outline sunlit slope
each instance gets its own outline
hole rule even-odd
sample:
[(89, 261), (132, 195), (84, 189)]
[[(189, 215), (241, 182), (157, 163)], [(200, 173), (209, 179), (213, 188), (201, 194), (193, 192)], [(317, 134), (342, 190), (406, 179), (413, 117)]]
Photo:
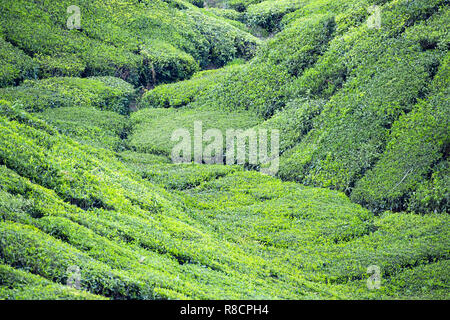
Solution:
[[(117, 160), (114, 153), (80, 144), (61, 134), (41, 120), (3, 102), (1, 124), (1, 238), (0, 254), (3, 278), (8, 279), (1, 292), (3, 298), (36, 298), (35, 275), (48, 280), (49, 284), (42, 287), (43, 297), (94, 298), (58, 288), (57, 284), (66, 284), (68, 267), (77, 266), (82, 270), (82, 287), (91, 293), (111, 298), (344, 298), (399, 295), (396, 282), (390, 283), (391, 276), (400, 277), (405, 268), (419, 271), (429, 264), (440, 274), (441, 262), (448, 258), (448, 215), (386, 214), (376, 217), (338, 192), (301, 186), (231, 167), (211, 167), (211, 174), (181, 188), (179, 183), (173, 185), (184, 192), (171, 191), (171, 178), (182, 182), (191, 176), (178, 177), (176, 171), (186, 172), (189, 168), (178, 167), (163, 180), (149, 182), (138, 175), (164, 162), (157, 158), (150, 159), (121, 156), (123, 163)], [(372, 264), (380, 265), (386, 278), (384, 291), (371, 292), (365, 289), (366, 268)], [(445, 283), (434, 283), (418, 297), (432, 296), (435, 286), (445, 295)], [(201, 166), (192, 166), (192, 171), (204, 172)], [(355, 286), (360, 289), (358, 294), (349, 289)], [(129, 165), (141, 163), (140, 170)], [(11, 282), (13, 276), (24, 280)]]
[[(363, 0), (261, 1), (248, 0), (216, 1), (218, 9), (203, 9), (198, 1), (78, 1), (82, 13), (82, 30), (66, 30), (68, 1), (3, 1), (0, 5), (0, 207), (0, 299), (449, 299), (450, 222), (448, 214), (449, 182), (448, 1), (376, 1)], [(181, 127), (192, 129), (194, 121), (202, 121), (204, 128), (275, 128), (281, 130), (281, 165), (278, 177), (266, 176), (242, 166), (171, 164), (171, 131)], [(367, 28), (368, 7), (374, 3), (382, 7), (382, 24), (380, 30)], [(367, 286), (368, 266), (380, 267), (381, 288), (372, 290)], [(66, 285), (74, 269), (79, 269), (81, 291)], [(251, 35), (246, 28), (263, 30), (269, 38), (263, 42)], [(226, 3), (228, 12), (219, 8)]]

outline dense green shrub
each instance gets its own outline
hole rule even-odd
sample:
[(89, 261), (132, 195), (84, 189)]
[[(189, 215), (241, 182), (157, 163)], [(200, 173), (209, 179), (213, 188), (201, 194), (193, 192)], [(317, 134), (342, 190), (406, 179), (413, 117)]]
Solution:
[(259, 3), (250, 5), (247, 9), (245, 15), (245, 21), (250, 25), (256, 25), (261, 27), (271, 32), (275, 31), (279, 28), (279, 24), (281, 20), (286, 14), (294, 11), (298, 9), (304, 5), (306, 1), (302, 0), (279, 0), (273, 1), (263, 1)]
[(227, 110), (249, 110), (267, 118), (273, 115), (275, 111), (281, 109), (287, 102), (287, 84), (298, 74), (315, 62), (321, 52), (325, 49), (333, 31), (333, 21), (332, 17), (320, 15), (298, 21), (288, 29), (268, 41), (260, 51), (255, 59), (241, 68), (230, 71), (218, 85), (213, 87), (195, 101), (193, 105), (210, 105)]
[[(12, 53), (20, 54), (17, 48), (34, 57), (33, 61), (38, 68), (19, 68), (24, 75), (16, 74), (8, 83), (23, 76), (36, 75), (40, 77), (59, 76), (116, 76), (136, 85), (154, 85), (154, 77), (159, 81), (171, 81), (187, 78), (200, 66), (222, 65), (237, 57), (251, 58), (259, 44), (259, 40), (251, 35), (241, 26), (236, 27), (230, 24), (231, 20), (214, 15), (182, 1), (175, 1), (171, 4), (161, 0), (125, 3), (109, 3), (101, 0), (79, 3), (82, 17), (81, 30), (68, 30), (66, 24), (68, 17), (66, 10), (73, 3), (67, 0), (57, 2), (33, 3), (24, 0), (16, 1), (7, 1), (1, 2), (0, 9), (2, 34), (5, 39), (16, 47)], [(25, 60), (19, 57), (17, 61)]]
[(431, 176), (428, 180), (424, 180), (415, 188), (408, 205), (408, 210), (415, 212), (449, 212), (450, 186), (449, 180), (450, 172), (448, 159), (439, 163), (434, 167), (433, 167)]
[(118, 78), (106, 77), (95, 77), (86, 79), (66, 77), (57, 77), (41, 80), (27, 80), (20, 86), (0, 89), (0, 96), (1, 98), (22, 106), (26, 111), (38, 112), (50, 108), (84, 106), (89, 107), (95, 107), (101, 110), (113, 111), (122, 114), (129, 114), (129, 103), (134, 99), (134, 90), (133, 86)]
[(254, 4), (259, 3), (265, 1), (263, 0), (219, 0), (214, 2), (219, 2), (222, 6), (223, 7), (228, 8), (228, 7), (236, 10), (240, 12), (245, 11), (248, 6)]
[[(385, 152), (374, 168), (359, 181), (352, 194), (352, 199), (366, 205), (375, 211), (392, 210), (405, 210), (411, 193), (417, 188), (418, 184), (427, 179), (433, 165), (443, 157), (443, 153), (450, 143), (448, 134), (450, 105), (441, 97), (432, 99), (428, 102), (418, 104), (412, 112), (399, 119), (393, 126), (390, 140)], [(448, 188), (442, 190), (436, 189), (436, 196), (440, 195), (441, 202), (448, 197)], [(433, 203), (436, 210), (443, 211), (447, 209), (445, 205), (441, 206), (433, 202), (438, 199), (430, 199), (430, 204)], [(420, 207), (424, 207), (428, 209), (430, 206), (423, 202)]]
[[(376, 30), (365, 31), (366, 26), (361, 26), (359, 31), (351, 31), (350, 37), (345, 36), (330, 44), (330, 50), (323, 55), (315, 66), (304, 73), (293, 86), (292, 96), (304, 94), (313, 97), (330, 98), (319, 117), (314, 120), (314, 127), (302, 141), (283, 157), (279, 176), (288, 179), (293, 179), (310, 184), (335, 188), (351, 193), (354, 186), (381, 157), (386, 148), (391, 127), (402, 114), (410, 112), (418, 99), (424, 99), (430, 91), (429, 85), (446, 52), (440, 49), (423, 50), (423, 46), (408, 34), (408, 36), (395, 38)], [(396, 209), (406, 208), (403, 197), (396, 206)], [(429, 22), (427, 28), (434, 29), (439, 25), (436, 18), (435, 23)], [(407, 161), (416, 162), (416, 157), (405, 152), (405, 157), (410, 157)], [(402, 2), (395, 13), (401, 15), (404, 8)], [(445, 118), (442, 118), (440, 125), (446, 127)], [(391, 156), (393, 160), (400, 155), (393, 152)], [(386, 25), (386, 29), (391, 30), (398, 27)], [(391, 174), (380, 169), (380, 174)], [(378, 209), (394, 208), (389, 205)], [(381, 191), (377, 196), (386, 196)], [(380, 176), (378, 181), (386, 180)], [(351, 50), (352, 43), (356, 44)], [(344, 57), (339, 54), (345, 52)]]
[(161, 82), (165, 82), (184, 79), (189, 77), (198, 70), (199, 66), (192, 56), (174, 47), (170, 43), (152, 41), (152, 42), (147, 43), (142, 47), (141, 53), (144, 57), (144, 62), (147, 68), (145, 74), (153, 77), (145, 82), (155, 84)]
[(206, 181), (213, 180), (239, 170), (243, 168), (236, 166), (213, 165), (185, 164), (160, 164), (158, 165), (151, 165), (141, 166), (138, 171), (142, 177), (156, 184), (161, 185), (170, 190), (184, 190), (196, 187)]
[(434, 263), (419, 266), (412, 269), (406, 269), (402, 272), (389, 279), (383, 291), (388, 292), (395, 298), (406, 299), (410, 297), (416, 299), (422, 299), (435, 300), (442, 299), (448, 296), (449, 287), (448, 282), (450, 266), (448, 260), (441, 260)]
[[(401, 117), (395, 122), (391, 131), (388, 145), (383, 155), (374, 168), (359, 181), (352, 195), (352, 199), (366, 205), (376, 211), (388, 210), (405, 210), (408, 205), (408, 201), (417, 188), (421, 189), (414, 196), (413, 203), (409, 206), (417, 211), (426, 212), (435, 210), (441, 212), (448, 211), (448, 184), (443, 183), (448, 177), (448, 171), (444, 163), (433, 169), (433, 166), (448, 156), (449, 141), (450, 107), (448, 96), (449, 55), (445, 60), (432, 84), (432, 90), (436, 91), (428, 99), (417, 104), (411, 112)], [(429, 178), (434, 170), (433, 177)], [(430, 182), (425, 181), (430, 178)]]
[(280, 131), (279, 151), (281, 155), (292, 148), (301, 141), (302, 138), (312, 129), (314, 124), (313, 119), (320, 114), (325, 103), (323, 100), (308, 100), (299, 99), (288, 102), (286, 107), (280, 111), (276, 112), (274, 116), (254, 128), (257, 129), (264, 129), (271, 130), (276, 129)]
[(219, 83), (227, 74), (231, 70), (239, 68), (239, 65), (232, 65), (232, 66), (219, 69), (203, 71), (195, 74), (191, 79), (171, 84), (167, 84), (158, 86), (154, 89), (147, 92), (143, 95), (138, 107), (172, 107), (177, 108), (188, 104), (201, 95), (213, 86)]
[[(256, 240), (263, 247), (276, 247), (272, 255), (268, 254), (265, 258), (281, 265), (288, 261), (298, 266), (299, 270), (294, 272), (311, 280), (332, 284), (355, 298), (371, 295), (364, 280), (364, 287), (355, 292), (351, 291), (360, 279), (367, 279), (367, 267), (374, 264), (382, 268), (382, 279), (393, 276), (407, 268), (425, 265), (430, 262), (448, 259), (448, 227), (448, 218), (446, 214), (424, 216), (402, 213), (387, 213), (380, 218), (373, 218), (371, 214), (354, 206), (340, 193), (332, 193), (323, 189), (301, 187), (296, 184), (282, 183), (272, 178), (243, 172), (206, 182), (198, 188), (187, 191), (193, 205), (199, 209), (196, 218), (202, 223), (210, 224), (231, 239), (240, 242), (249, 253), (256, 249), (246, 245), (246, 239)], [(273, 273), (280, 274), (282, 269), (274, 268)], [(383, 292), (380, 297), (385, 297), (393, 292)], [(427, 288), (424, 292), (428, 293), (433, 289)]]
[(37, 76), (36, 72), (37, 66), (29, 56), (19, 49), (3, 39), (0, 34), (0, 87), (4, 87), (9, 85), (13, 85), (24, 79), (33, 78)]
[(129, 129), (128, 124), (124, 116), (111, 111), (101, 111), (92, 107), (67, 107), (65, 108), (56, 108), (48, 109), (36, 115), (57, 129), (61, 133), (83, 143), (100, 148), (104, 148), (119, 151), (125, 148), (122, 138), (125, 137)]
[(242, 21), (243, 19), (243, 15), (242, 13), (232, 9), (220, 9), (216, 8), (212, 7), (214, 8), (208, 8), (207, 11), (210, 12), (211, 12), (216, 15), (222, 17), (232, 20), (238, 21)]
[(55, 56), (36, 54), (34, 58), (35, 62), (39, 65), (39, 78), (58, 77), (68, 76), (69, 77), (80, 77), (86, 68), (86, 64), (74, 54), (68, 54), (62, 53), (61, 55)]
[(0, 264), (0, 299), (5, 300), (57, 300), (61, 299), (68, 300), (104, 300), (105, 298), (101, 296), (90, 294), (89, 292), (73, 289), (69, 287), (53, 283), (46, 279), (32, 274), (28, 272), (13, 268), (7, 265)]

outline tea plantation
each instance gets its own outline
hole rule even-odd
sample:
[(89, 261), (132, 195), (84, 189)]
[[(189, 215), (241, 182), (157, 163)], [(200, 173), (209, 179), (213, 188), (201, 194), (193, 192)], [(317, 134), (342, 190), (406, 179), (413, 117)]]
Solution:
[[(449, 0), (104, 0), (1, 0), (0, 5), (0, 299), (441, 299), (450, 300), (450, 74)], [(173, 163), (171, 156), (176, 143), (171, 133), (181, 128), (193, 135), (194, 124), (201, 122), (202, 130), (217, 129), (224, 134), (229, 129), (279, 130), (279, 169), (275, 177), (261, 173), (264, 163), (223, 164)], [(80, 27), (67, 28), (72, 4), (80, 8)], [(372, 287), (374, 267), (379, 273), (380, 284)]]

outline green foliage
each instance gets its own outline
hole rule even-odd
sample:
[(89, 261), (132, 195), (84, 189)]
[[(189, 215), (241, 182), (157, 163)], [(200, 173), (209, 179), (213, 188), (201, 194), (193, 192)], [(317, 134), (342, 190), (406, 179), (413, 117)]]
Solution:
[(215, 0), (217, 1), (211, 0), (207, 0), (207, 2), (214, 2), (218, 3), (223, 7), (228, 8), (228, 7), (236, 10), (240, 12), (245, 11), (248, 6), (254, 4), (261, 2), (265, 0)]
[[(248, 33), (240, 26), (236, 27), (230, 24), (228, 19), (219, 17), (182, 1), (174, 1), (170, 3), (160, 0), (123, 3), (98, 0), (78, 3), (81, 13), (81, 30), (67, 28), (67, 8), (74, 4), (68, 0), (55, 2), (47, 1), (39, 3), (22, 0), (1, 2), (0, 8), (1, 24), (4, 38), (16, 47), (2, 49), (1, 57), (11, 52), (18, 55), (7, 70), (19, 63), (12, 77), (1, 81), (6, 83), (36, 74), (40, 77), (59, 76), (116, 76), (136, 85), (153, 85), (155, 77), (159, 81), (171, 81), (187, 78), (198, 69), (198, 65), (204, 67), (210, 64), (221, 65), (237, 57), (251, 58), (259, 44), (259, 40)], [(21, 58), (22, 51), (33, 57), (38, 69), (24, 65), (30, 58)], [(1, 59), (10, 64), (11, 57)]]
[(147, 43), (142, 49), (141, 53), (144, 57), (144, 63), (149, 66), (145, 74), (152, 75), (153, 79), (149, 79), (145, 82), (150, 83), (165, 82), (173, 80), (179, 80), (191, 77), (194, 72), (198, 71), (199, 66), (198, 65), (192, 56), (174, 47), (168, 43), (157, 41)]
[(129, 127), (125, 117), (114, 112), (110, 111), (101, 111), (92, 107), (67, 107), (65, 108), (58, 108), (48, 109), (36, 115), (57, 129), (61, 133), (78, 141), (96, 147), (109, 149), (119, 151), (125, 148), (122, 138), (127, 134)]
[[(198, 188), (188, 191), (190, 202), (198, 208), (197, 219), (203, 223), (209, 224), (230, 239), (240, 243), (249, 253), (257, 249), (247, 245), (249, 239), (256, 241), (263, 247), (273, 248), (265, 257), (281, 268), (275, 268), (272, 272), (280, 277), (282, 265), (288, 261), (298, 267), (298, 276), (305, 277), (310, 280), (332, 284), (341, 293), (345, 292), (354, 297), (371, 297), (364, 280), (364, 287), (353, 293), (354, 285), (359, 283), (360, 279), (367, 279), (367, 266), (375, 264), (381, 267), (383, 279), (393, 276), (409, 267), (423, 265), (435, 261), (448, 259), (448, 218), (446, 214), (424, 216), (402, 213), (398, 214), (388, 213), (379, 218), (374, 218), (366, 211), (359, 209), (340, 193), (333, 193), (324, 189), (302, 187), (296, 184), (283, 183), (268, 177), (263, 177), (255, 173), (236, 173), (217, 180), (204, 183)], [(380, 297), (385, 298), (397, 293), (383, 291)], [(424, 290), (428, 293), (433, 289), (429, 288)]]
[(63, 53), (58, 56), (54, 56), (46, 55), (36, 54), (34, 58), (35, 62), (39, 65), (39, 71), (38, 78), (61, 77), (77, 77), (81, 76), (83, 72), (86, 68), (86, 64), (76, 56), (72, 54), (67, 54)]
[(242, 21), (243, 19), (243, 15), (242, 13), (232, 9), (220, 9), (216, 8), (212, 7), (214, 8), (208, 8), (207, 10), (218, 16), (226, 18), (232, 20), (238, 21)]
[(170, 190), (183, 190), (196, 187), (206, 181), (213, 180), (239, 170), (243, 170), (239, 167), (236, 167), (220, 165), (207, 165), (207, 166), (196, 164), (183, 164), (179, 165), (175, 164), (165, 164), (163, 165), (154, 165), (141, 167), (139, 171), (138, 171), (143, 178), (147, 179), (153, 183), (160, 185)]
[[(5, 1), (0, 3), (0, 86), (20, 85), (0, 89), (0, 299), (431, 299), (449, 299), (449, 135), (448, 0), (350, 0), (261, 1), (257, 0), (208, 1), (209, 10), (193, 0), (81, 1), (82, 30), (66, 29), (68, 1)], [(214, 127), (225, 135), (227, 129), (279, 129), (281, 164), (278, 178), (247, 171), (248, 167), (170, 163), (173, 131), (185, 127), (193, 139), (193, 122), (202, 120), (202, 132)], [(370, 29), (365, 22), (370, 14), (366, 8), (375, 4), (381, 7), (382, 28)], [(381, 267), (381, 289), (368, 290), (369, 265)], [(66, 286), (70, 269), (76, 266), (81, 272), (81, 291)], [(247, 32), (261, 30), (279, 32), (262, 41)], [(145, 94), (136, 102), (136, 86)]]
[(154, 89), (147, 92), (143, 95), (139, 105), (141, 107), (173, 107), (175, 108), (187, 105), (195, 99), (198, 99), (202, 94), (215, 85), (221, 82), (230, 70), (234, 70), (239, 68), (239, 65), (233, 65), (221, 69), (209, 70), (196, 73), (191, 79), (171, 84), (167, 84), (158, 86)]
[[(407, 201), (419, 181), (426, 179), (431, 167), (445, 156), (447, 117), (448, 103), (444, 93), (427, 107), (418, 101), (427, 97), (434, 89), (430, 84), (446, 54), (446, 49), (442, 45), (425, 48), (413, 35), (418, 28), (425, 28), (441, 38), (435, 43), (445, 41), (445, 33), (431, 30), (442, 30), (441, 23), (445, 11), (434, 10), (436, 16), (425, 23), (418, 19), (417, 24), (405, 29), (403, 36), (398, 36), (398, 26), (386, 18), (386, 23), (380, 31), (367, 29), (364, 24), (331, 41), (329, 48), (312, 68), (306, 70), (292, 85), (290, 91), (291, 97), (306, 96), (314, 99), (321, 98), (329, 99), (322, 112), (314, 120), (313, 129), (294, 147), (284, 154), (281, 162), (280, 177), (318, 186), (331, 187), (350, 193), (356, 188), (351, 198), (378, 212), (389, 209), (404, 210), (408, 207)], [(399, 3), (397, 7), (391, 5), (385, 14), (413, 16), (418, 13), (407, 9), (404, 3)], [(403, 138), (390, 141), (391, 131), (404, 132)], [(421, 168), (411, 175), (410, 168), (417, 166)], [(435, 8), (436, 4), (427, 4), (426, 11)], [(397, 128), (397, 120), (404, 121), (402, 127)], [(441, 83), (440, 88), (447, 86)], [(444, 195), (444, 191), (436, 193)]]
[(26, 55), (23, 51), (15, 47), (8, 42), (3, 39), (0, 34), (0, 88), (5, 86), (17, 84), (21, 80), (29, 78), (34, 78), (36, 75), (36, 69), (37, 67), (31, 58)]
[[(377, 212), (384, 209), (397, 210), (412, 209), (419, 212), (437, 211), (444, 212), (448, 211), (448, 184), (442, 182), (447, 180), (448, 174), (445, 163), (432, 168), (438, 163), (447, 158), (449, 145), (450, 104), (448, 100), (448, 93), (449, 55), (447, 54), (431, 85), (431, 94), (427, 99), (418, 103), (410, 113), (402, 116), (393, 125), (385, 152), (374, 168), (359, 181), (352, 195), (353, 199), (368, 206)], [(407, 205), (412, 195), (412, 203)], [(416, 195), (415, 189), (419, 190)]]
[(1, 264), (0, 267), (0, 299), (5, 300), (61, 300), (104, 300), (105, 298), (101, 296), (90, 294), (89, 292), (77, 290), (62, 285), (56, 284), (39, 276), (34, 275), (28, 272), (19, 269), (15, 269), (7, 265)]
[(174, 146), (178, 144), (178, 141), (171, 141), (172, 134), (175, 130), (185, 128), (190, 132), (192, 149), (194, 146), (193, 139), (194, 135), (194, 122), (198, 121), (202, 122), (202, 127), (203, 133), (209, 129), (217, 129), (221, 131), (225, 143), (226, 130), (230, 128), (239, 129), (245, 129), (253, 127), (261, 121), (257, 116), (249, 112), (240, 112), (224, 113), (220, 110), (216, 110), (207, 108), (199, 109), (186, 108), (176, 109), (172, 108), (160, 109), (144, 109), (131, 115), (131, 125), (133, 129), (129, 137), (129, 146), (142, 153), (152, 153), (170, 156)]
[(87, 107), (95, 107), (101, 110), (113, 111), (124, 115), (129, 113), (128, 105), (134, 98), (134, 90), (133, 86), (118, 78), (106, 77), (95, 77), (86, 79), (65, 77), (57, 78), (58, 77), (40, 80), (27, 80), (20, 86), (0, 89), (0, 97), (13, 103), (22, 105), (25, 110), (33, 112), (39, 112), (49, 108), (72, 107), (80, 105)]
[(259, 52), (256, 58), (241, 68), (231, 70), (221, 82), (207, 91), (194, 102), (193, 106), (211, 105), (226, 110), (248, 110), (256, 113), (268, 119), (277, 110), (281, 109), (286, 103), (287, 98), (286, 85), (305, 68), (314, 63), (320, 53), (325, 49), (333, 31), (333, 21), (332, 17), (320, 15), (301, 20), (290, 28), (269, 40)]
[(261, 27), (265, 29), (270, 32), (276, 31), (279, 27), (281, 20), (286, 14), (294, 11), (300, 8), (304, 5), (306, 1), (302, 0), (270, 0), (268, 1), (263, 1), (259, 3), (250, 5), (247, 9), (245, 15), (245, 21), (250, 25), (256, 25)]
[(449, 212), (450, 186), (449, 180), (450, 174), (450, 168), (448, 160), (439, 163), (433, 168), (431, 176), (428, 180), (423, 180), (417, 187), (411, 197), (408, 209), (414, 212)]
[[(420, 104), (410, 113), (400, 118), (393, 126), (390, 140), (385, 152), (374, 168), (359, 181), (352, 194), (352, 199), (364, 204), (375, 211), (392, 210), (404, 210), (413, 191), (417, 188), (418, 184), (425, 180), (434, 164), (444, 156), (445, 149), (450, 145), (448, 130), (450, 122), (450, 106), (442, 96)], [(447, 211), (448, 187), (436, 185), (435, 191), (440, 199), (436, 204), (436, 197), (422, 196), (422, 203), (416, 210), (420, 208), (429, 209), (421, 212), (428, 212), (432, 203), (434, 209), (443, 212)], [(426, 203), (425, 198), (429, 198), (430, 204)], [(422, 189), (422, 193), (427, 192)], [(440, 205), (440, 201), (445, 201)]]
[(289, 150), (299, 143), (304, 136), (313, 128), (313, 119), (322, 111), (324, 104), (324, 100), (309, 100), (298, 99), (288, 102), (286, 107), (280, 111), (276, 112), (274, 116), (254, 128), (257, 129), (265, 129), (270, 130), (277, 129), (280, 133), (279, 150), (281, 154)]

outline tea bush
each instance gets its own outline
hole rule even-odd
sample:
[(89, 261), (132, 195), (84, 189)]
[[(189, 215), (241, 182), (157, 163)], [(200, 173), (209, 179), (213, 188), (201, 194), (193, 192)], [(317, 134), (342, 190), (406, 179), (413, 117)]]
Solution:
[(123, 116), (111, 111), (101, 111), (95, 108), (89, 107), (68, 107), (60, 108), (48, 109), (36, 115), (60, 131), (59, 132), (80, 142), (101, 148), (105, 148), (118, 151), (122, 150), (126, 147), (122, 138), (127, 134), (129, 127), (127, 120)]
[(196, 73), (191, 79), (171, 84), (167, 84), (158, 86), (154, 89), (147, 92), (143, 95), (138, 107), (173, 107), (175, 108), (187, 105), (195, 99), (196, 99), (210, 88), (220, 82), (226, 75), (228, 70), (232, 70), (240, 67), (239, 65), (235, 66), (234, 65), (229, 67), (225, 67), (224, 70), (220, 69), (203, 71)]
[(295, 11), (300, 8), (305, 4), (305, 1), (293, 0), (283, 0), (279, 1), (264, 1), (248, 6), (245, 15), (245, 21), (250, 25), (256, 25), (261, 27), (265, 29), (270, 32), (276, 31), (279, 27), (280, 22), (285, 15), (291, 12)]
[(133, 100), (135, 96), (135, 91), (133, 86), (118, 78), (106, 77), (95, 77), (86, 79), (67, 77), (56, 77), (42, 80), (27, 80), (21, 85), (16, 87), (0, 88), (0, 97), (17, 105), (22, 105), (25, 111), (38, 112), (43, 111), (49, 108), (74, 107), (80, 105), (87, 107), (95, 107), (101, 110), (106, 110), (115, 112), (124, 115), (129, 113), (129, 105)]
[(7, 265), (2, 264), (0, 267), (0, 298), (3, 300), (50, 300), (54, 299), (75, 300), (105, 300), (105, 298), (101, 296), (90, 294), (89, 292), (77, 290), (62, 285), (56, 284), (44, 278), (32, 274), (28, 272), (13, 268)]
[(0, 88), (3, 87), (17, 84), (24, 79), (33, 78), (37, 76), (36, 71), (37, 67), (31, 58), (24, 53), (24, 52), (3, 39), (0, 34), (0, 61), (1, 65), (0, 70)]

